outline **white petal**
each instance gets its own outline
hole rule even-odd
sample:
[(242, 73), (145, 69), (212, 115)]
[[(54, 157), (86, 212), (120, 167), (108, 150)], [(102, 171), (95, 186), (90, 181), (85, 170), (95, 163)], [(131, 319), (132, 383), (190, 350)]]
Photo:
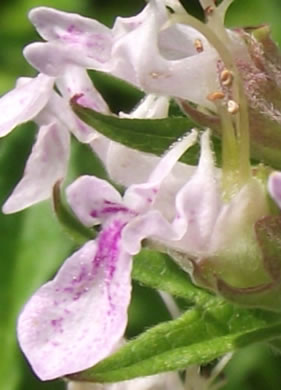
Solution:
[(54, 82), (53, 78), (40, 74), (36, 78), (28, 80), (28, 79), (21, 83), (14, 89), (5, 95), (0, 100), (0, 111), (1, 115), (0, 130), (0, 137), (4, 136), (14, 129), (18, 125), (34, 118), (43, 108), (47, 103), (51, 94)]
[(122, 225), (115, 221), (101, 232), (97, 241), (90, 241), (79, 250), (66, 260), (54, 280), (41, 287), (33, 296), (24, 308), (19, 318), (18, 327), (18, 336), (21, 348), (26, 355), (36, 374), (43, 380), (48, 380), (89, 368), (110, 354), (123, 335), (127, 321), (127, 310), (130, 298), (130, 283), (131, 259), (129, 255), (123, 251), (120, 240)]
[(51, 196), (53, 185), (59, 180), (63, 179), (66, 173), (68, 159), (69, 157), (69, 134), (62, 124), (55, 122), (41, 128), (26, 165), (23, 177), (17, 185), (3, 207), (3, 213), (12, 213), (23, 209), (48, 198)]

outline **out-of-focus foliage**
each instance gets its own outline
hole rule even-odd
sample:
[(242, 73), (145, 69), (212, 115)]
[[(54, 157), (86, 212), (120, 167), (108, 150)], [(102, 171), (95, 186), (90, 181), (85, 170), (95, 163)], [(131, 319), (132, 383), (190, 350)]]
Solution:
[[(52, 214), (50, 203), (46, 202), (26, 211), (10, 216), (0, 216), (1, 247), (0, 278), (0, 390), (65, 389), (62, 381), (43, 383), (36, 379), (22, 357), (17, 347), (15, 334), (17, 313), (28, 297), (38, 286), (51, 277), (61, 262), (75, 246), (62, 231)], [(26, 62), (21, 53), (23, 46), (39, 38), (27, 18), (28, 10), (36, 6), (49, 6), (72, 12), (77, 12), (90, 17), (94, 17), (111, 26), (116, 15), (128, 16), (136, 14), (146, 3), (141, 0), (127, 1), (107, 0), (2, 0), (0, 6), (0, 95), (13, 87), (16, 77), (31, 75), (36, 73)], [(228, 381), (223, 390), (279, 390), (281, 386), (281, 359), (268, 347), (258, 345), (246, 349), (238, 353), (225, 370)], [(0, 141), (0, 198), (1, 205), (23, 172), (25, 161), (31, 147), (34, 134), (32, 126), (27, 125), (22, 127), (6, 138)], [(230, 26), (255, 25), (268, 22), (272, 27), (274, 38), (281, 43), (281, 0), (235, 0), (229, 11), (226, 23)], [(130, 323), (127, 336), (134, 336), (142, 330), (160, 321), (168, 320), (169, 316), (157, 294), (149, 289), (136, 285), (129, 315)], [(74, 177), (80, 173), (95, 173), (102, 175), (101, 168), (84, 146), (76, 146), (70, 176)], [(113, 99), (111, 105), (118, 111), (110, 85), (104, 85), (109, 97)], [(124, 100), (119, 109), (130, 108), (130, 101)], [(196, 0), (192, 0), (189, 7), (194, 7)], [(120, 91), (118, 91), (118, 101), (120, 101)]]

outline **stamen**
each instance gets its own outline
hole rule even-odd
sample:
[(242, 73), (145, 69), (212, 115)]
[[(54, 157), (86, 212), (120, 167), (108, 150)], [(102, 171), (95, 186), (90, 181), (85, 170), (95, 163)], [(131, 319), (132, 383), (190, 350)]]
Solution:
[(153, 79), (158, 79), (160, 77), (160, 73), (156, 72), (151, 72), (150, 75)]
[(224, 98), (225, 96), (223, 92), (221, 91), (217, 91), (210, 93), (207, 97), (207, 99), (213, 102), (217, 100), (220, 100)]
[(233, 80), (233, 73), (227, 69), (225, 69), (221, 72), (220, 77), (220, 78), (222, 85), (226, 86), (230, 86), (232, 84)]
[(204, 49), (202, 41), (200, 39), (196, 39), (194, 42), (194, 46), (197, 52), (199, 53), (203, 52)]
[(239, 107), (238, 103), (233, 100), (229, 100), (227, 103), (227, 111), (231, 114), (235, 114), (239, 111)]
[(205, 15), (207, 16), (211, 16), (213, 13), (215, 8), (211, 6), (208, 6), (208, 7), (204, 9)]

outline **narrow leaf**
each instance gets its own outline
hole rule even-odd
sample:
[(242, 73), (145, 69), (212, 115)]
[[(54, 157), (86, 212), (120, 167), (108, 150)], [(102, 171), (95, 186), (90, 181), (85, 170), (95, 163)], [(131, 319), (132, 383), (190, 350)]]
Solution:
[(96, 235), (95, 229), (89, 229), (79, 222), (79, 220), (73, 215), (69, 209), (62, 200), (60, 190), (60, 182), (57, 182), (53, 189), (53, 202), (55, 213), (60, 223), (68, 235), (73, 239), (76, 244), (83, 245), (87, 241), (93, 239)]
[(134, 377), (150, 375), (165, 371), (182, 369), (191, 364), (204, 364), (226, 353), (256, 341), (270, 339), (281, 333), (281, 325), (275, 326), (274, 322), (280, 321), (279, 316), (259, 311), (241, 309), (217, 298), (213, 298), (203, 307), (194, 307), (175, 320), (164, 323), (154, 327), (144, 333), (134, 340), (129, 342), (113, 355), (94, 367), (72, 376), (76, 380), (111, 382), (129, 379)]
[[(154, 154), (161, 155), (180, 138), (190, 131), (196, 125), (188, 117), (172, 117), (160, 119), (133, 119), (121, 118), (111, 115), (105, 115), (77, 104), (78, 94), (72, 98), (71, 103), (73, 110), (80, 118), (94, 129), (109, 138), (115, 141), (137, 150)], [(195, 145), (182, 157), (181, 161), (193, 165), (197, 163), (200, 150), (199, 145)]]

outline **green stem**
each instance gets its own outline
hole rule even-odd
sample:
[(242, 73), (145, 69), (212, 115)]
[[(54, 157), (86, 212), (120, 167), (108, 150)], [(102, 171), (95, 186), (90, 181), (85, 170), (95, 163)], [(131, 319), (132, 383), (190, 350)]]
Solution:
[[(239, 187), (243, 186), (249, 179), (251, 174), (250, 163), (250, 153), (248, 109), (246, 97), (245, 96), (242, 82), (231, 52), (228, 48), (229, 38), (226, 32), (223, 34), (224, 42), (214, 33), (210, 27), (187, 13), (173, 14), (170, 19), (176, 23), (181, 23), (189, 25), (204, 35), (211, 45), (215, 48), (224, 64), (227, 69), (233, 73), (233, 98), (239, 105), (239, 110), (234, 117), (236, 135), (233, 141), (237, 146), (240, 161), (238, 170), (239, 172)], [(227, 114), (224, 117), (231, 115)], [(228, 124), (227, 127), (229, 129)]]

